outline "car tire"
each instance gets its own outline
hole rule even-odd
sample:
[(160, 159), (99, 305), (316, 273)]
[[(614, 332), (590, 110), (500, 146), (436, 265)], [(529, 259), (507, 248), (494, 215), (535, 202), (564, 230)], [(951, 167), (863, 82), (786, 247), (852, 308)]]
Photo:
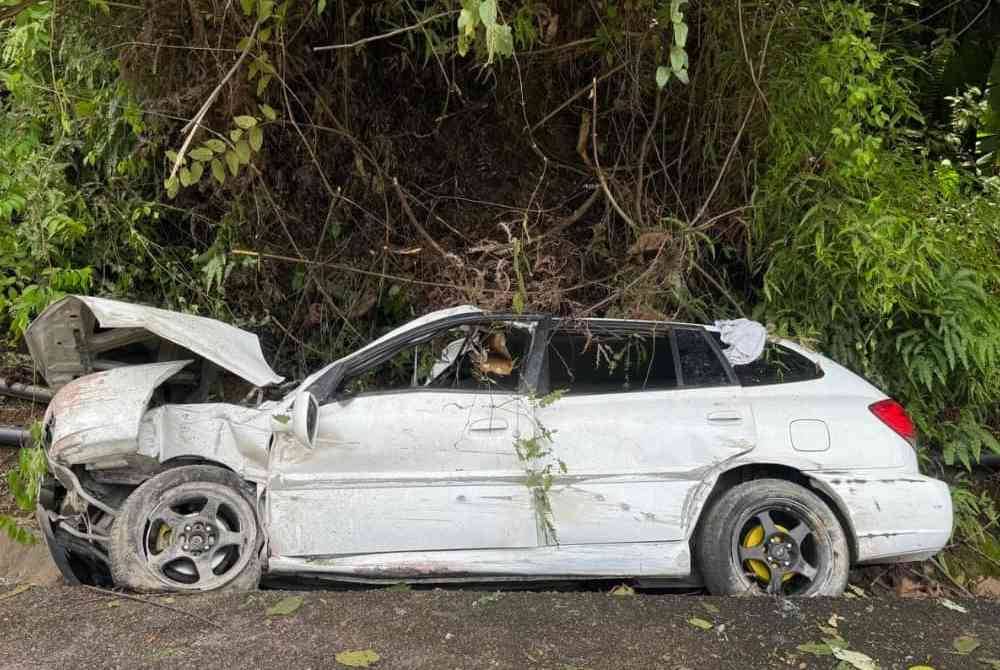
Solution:
[(251, 488), (232, 471), (209, 465), (191, 465), (172, 468), (151, 478), (134, 490), (126, 500), (112, 524), (109, 546), (111, 575), (117, 586), (141, 592), (226, 590), (231, 591), (253, 590), (258, 587), (262, 570), (260, 555), (263, 539)]
[(695, 542), (695, 558), (707, 589), (715, 595), (839, 596), (847, 586), (850, 558), (846, 536), (837, 516), (821, 498), (797, 483), (776, 479), (760, 479), (739, 484), (727, 490), (713, 502), (703, 516)]

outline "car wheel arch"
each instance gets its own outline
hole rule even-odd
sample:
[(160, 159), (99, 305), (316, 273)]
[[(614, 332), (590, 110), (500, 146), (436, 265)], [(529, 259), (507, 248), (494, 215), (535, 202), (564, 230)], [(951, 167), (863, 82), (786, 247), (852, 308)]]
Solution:
[(704, 500), (698, 513), (698, 521), (691, 527), (689, 538), (696, 538), (707, 512), (718, 498), (729, 489), (741, 483), (761, 479), (779, 479), (800, 485), (813, 493), (829, 506), (840, 523), (846, 537), (850, 553), (850, 561), (853, 566), (858, 560), (857, 535), (850, 517), (842, 500), (830, 489), (800, 470), (784, 464), (760, 462), (738, 465), (719, 473), (710, 491)]

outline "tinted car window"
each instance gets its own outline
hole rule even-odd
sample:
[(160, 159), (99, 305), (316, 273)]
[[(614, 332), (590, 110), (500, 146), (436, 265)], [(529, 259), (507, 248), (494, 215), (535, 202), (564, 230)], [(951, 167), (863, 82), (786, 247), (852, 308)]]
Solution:
[(675, 332), (684, 384), (688, 386), (701, 386), (726, 385), (730, 383), (725, 369), (718, 355), (700, 330), (679, 329)]
[(761, 356), (753, 362), (746, 365), (734, 366), (734, 371), (743, 386), (754, 386), (805, 381), (817, 379), (823, 376), (823, 372), (819, 366), (800, 354), (788, 348), (776, 343), (768, 342)]
[(556, 331), (551, 337), (547, 349), (549, 388), (553, 390), (565, 390), (571, 394), (627, 392), (631, 391), (671, 389), (678, 385), (668, 330), (653, 334), (625, 333), (606, 334), (565, 332)]

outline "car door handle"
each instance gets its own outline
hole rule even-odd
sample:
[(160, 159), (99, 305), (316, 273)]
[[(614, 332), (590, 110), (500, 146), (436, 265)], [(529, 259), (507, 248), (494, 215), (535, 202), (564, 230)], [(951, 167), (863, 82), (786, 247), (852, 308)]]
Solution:
[(742, 423), (743, 417), (739, 412), (731, 411), (720, 411), (707, 414), (707, 419), (710, 423), (727, 424), (731, 424)]
[(472, 422), (469, 427), (470, 432), (485, 432), (504, 431), (508, 429), (508, 422), (502, 418), (483, 418)]

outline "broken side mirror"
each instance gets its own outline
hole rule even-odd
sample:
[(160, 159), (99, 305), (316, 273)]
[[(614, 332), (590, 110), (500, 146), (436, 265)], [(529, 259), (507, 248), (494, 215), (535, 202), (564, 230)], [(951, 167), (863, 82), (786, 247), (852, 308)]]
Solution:
[(302, 391), (295, 398), (292, 409), (292, 432), (298, 440), (308, 448), (314, 447), (318, 429), (319, 404), (314, 395), (307, 391)]

